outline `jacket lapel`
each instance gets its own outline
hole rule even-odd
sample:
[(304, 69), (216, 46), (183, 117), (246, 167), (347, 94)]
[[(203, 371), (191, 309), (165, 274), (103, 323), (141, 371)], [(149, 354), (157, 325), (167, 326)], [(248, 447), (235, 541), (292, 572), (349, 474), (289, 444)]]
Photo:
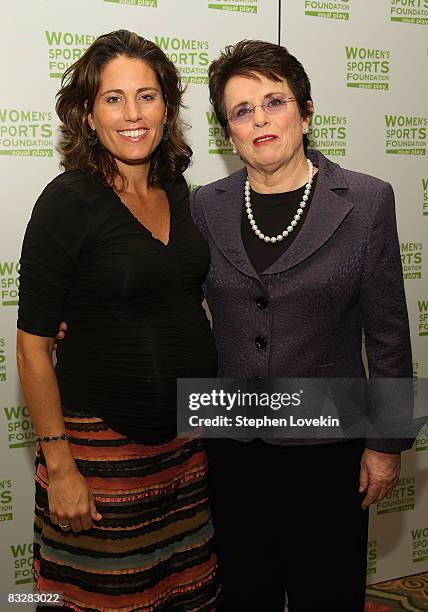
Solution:
[[(276, 274), (287, 270), (297, 265), (315, 253), (335, 232), (354, 206), (342, 195), (335, 194), (335, 190), (347, 191), (349, 187), (340, 166), (328, 160), (318, 151), (308, 151), (308, 156), (319, 169), (316, 187), (307, 217), (298, 235), (289, 248), (266, 270), (262, 274)], [(245, 275), (263, 281), (254, 269), (248, 258), (242, 241), (241, 230), (241, 220), (244, 197), (244, 186), (247, 174), (245, 169), (241, 169), (215, 185), (216, 197), (205, 207), (205, 217), (210, 232), (216, 245), (230, 262)]]
[[(342, 170), (338, 165), (326, 159), (323, 155), (316, 151), (308, 151), (308, 156), (319, 169), (317, 183), (306, 219), (298, 235), (290, 246), (263, 274), (276, 274), (287, 270), (306, 260), (328, 241), (339, 227), (352, 209), (354, 205), (345, 198), (348, 185)], [(340, 190), (343, 195), (338, 195), (335, 190)]]
[(216, 245), (230, 262), (234, 266), (247, 276), (260, 280), (259, 276), (250, 263), (242, 241), (241, 230), (241, 220), (244, 197), (244, 187), (247, 175), (245, 169), (241, 169), (220, 182), (215, 188), (216, 196), (205, 208), (205, 218), (210, 232)]

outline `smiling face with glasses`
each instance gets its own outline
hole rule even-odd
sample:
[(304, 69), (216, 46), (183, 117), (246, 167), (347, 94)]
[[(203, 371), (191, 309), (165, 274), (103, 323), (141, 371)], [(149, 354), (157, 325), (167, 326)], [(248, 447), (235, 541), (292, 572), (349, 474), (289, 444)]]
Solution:
[(312, 114), (312, 103), (308, 101), (308, 115), (303, 118), (295, 97), (285, 78), (277, 81), (272, 80), (260, 74), (249, 76), (235, 76), (229, 79), (224, 89), (224, 101), (227, 113), (227, 126), (230, 140), (246, 165), (251, 184), (258, 183), (262, 175), (291, 170), (296, 176), (296, 181), (305, 180), (307, 173), (307, 164), (303, 144), (303, 135), (308, 129), (310, 115)]

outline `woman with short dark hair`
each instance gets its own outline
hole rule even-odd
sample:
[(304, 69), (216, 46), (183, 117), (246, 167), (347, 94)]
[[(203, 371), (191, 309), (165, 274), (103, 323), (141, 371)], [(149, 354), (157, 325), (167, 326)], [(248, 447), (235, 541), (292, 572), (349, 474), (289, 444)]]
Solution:
[[(409, 330), (391, 185), (370, 176), (345, 170), (316, 151), (307, 150), (309, 125), (313, 110), (309, 80), (301, 63), (282, 46), (262, 41), (242, 41), (227, 48), (208, 68), (211, 99), (219, 121), (246, 166), (228, 177), (198, 189), (191, 193), (192, 215), (210, 246), (211, 262), (205, 288), (219, 355), (219, 375), (228, 378), (302, 377), (307, 378), (363, 378), (365, 374), (361, 356), (363, 327), (370, 376), (390, 378), (413, 377)], [(411, 447), (411, 440), (381, 439), (358, 440), (256, 439), (243, 444), (233, 439), (207, 440), (210, 488), (223, 600), (218, 610), (283, 612), (286, 589), (290, 612), (360, 612), (364, 611), (368, 506), (384, 498), (393, 488), (400, 473), (400, 451)]]
[[(182, 176), (192, 152), (183, 139), (179, 115), (183, 91), (176, 68), (159, 47), (133, 33), (123, 30), (100, 36), (64, 76), (56, 105), (63, 135), (60, 147), (65, 172), (54, 179), (39, 197), (26, 232), (22, 251), (18, 332), (18, 364), (25, 397), (37, 434), (34, 572), (38, 591), (63, 592), (66, 610), (209, 610), (215, 608), (217, 591), (216, 566), (206, 480), (206, 458), (200, 439), (176, 439), (176, 377), (216, 375), (216, 348), (201, 302), (201, 285), (209, 266), (208, 247), (190, 217), (187, 186)], [(64, 319), (69, 330), (58, 351), (55, 371), (50, 354), (58, 325)]]

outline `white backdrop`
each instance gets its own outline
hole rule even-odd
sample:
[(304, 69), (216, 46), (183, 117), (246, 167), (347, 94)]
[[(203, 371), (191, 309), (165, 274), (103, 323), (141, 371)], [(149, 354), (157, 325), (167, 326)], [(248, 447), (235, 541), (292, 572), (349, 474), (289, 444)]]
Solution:
[[(36, 198), (47, 183), (60, 171), (55, 150), (57, 121), (54, 111), (54, 100), (63, 70), (101, 33), (121, 28), (131, 29), (163, 46), (189, 83), (185, 116), (191, 127), (187, 136), (194, 150), (194, 164), (186, 174), (190, 187), (217, 179), (241, 165), (220, 131), (208, 102), (206, 79), (207, 65), (225, 45), (246, 37), (278, 42), (278, 30), (281, 25), (281, 42), (301, 59), (312, 80), (316, 109), (311, 136), (318, 147), (347, 167), (375, 174), (393, 183), (397, 196), (398, 218), (413, 339), (415, 377), (427, 376), (428, 304), (424, 248), (428, 215), (428, 173), (426, 152), (428, 32), (428, 0), (402, 0), (322, 2), (299, 0), (282, 0), (281, 13), (279, 0), (36, 0), (26, 4), (11, 0), (3, 8), (3, 30), (0, 42), (0, 61), (3, 84), (0, 105), (0, 173), (3, 191), (0, 236), (0, 557), (2, 561), (0, 593), (31, 591), (31, 574), (34, 434), (20, 394), (14, 356), (19, 255), (23, 233)], [(390, 499), (372, 509), (369, 560), (369, 580), (374, 582), (428, 569), (428, 519), (423, 507), (428, 498), (426, 468), (428, 461), (428, 429), (417, 444), (417, 451), (406, 453), (402, 480)], [(407, 5), (420, 3), (409, 15), (426, 23), (392, 22), (391, 17), (403, 17)], [(387, 129), (412, 129), (411, 138), (398, 135), (388, 136)], [(316, 16), (319, 8), (328, 5), (328, 16)], [(364, 88), (347, 87), (348, 83), (366, 84)], [(348, 71), (347, 61), (355, 61), (358, 65)], [(387, 140), (404, 141), (411, 144), (388, 144)]]

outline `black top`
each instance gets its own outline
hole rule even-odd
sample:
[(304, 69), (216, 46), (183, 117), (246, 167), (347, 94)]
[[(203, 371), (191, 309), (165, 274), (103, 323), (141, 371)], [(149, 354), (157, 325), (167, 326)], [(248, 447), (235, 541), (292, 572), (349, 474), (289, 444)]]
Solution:
[(55, 336), (61, 319), (68, 323), (68, 332), (58, 348), (56, 370), (63, 407), (101, 417), (117, 431), (148, 444), (158, 444), (176, 436), (176, 377), (211, 377), (216, 375), (216, 353), (214, 340), (202, 304), (201, 285), (208, 271), (210, 259), (208, 246), (190, 217), (187, 185), (182, 177), (164, 184), (170, 207), (170, 238), (167, 246), (154, 237), (132, 214), (112, 189), (81, 172), (64, 172), (48, 185), (36, 203), (24, 239), (21, 261), (18, 327), (29, 333), (50, 337)]
[[(305, 185), (300, 188), (289, 192), (270, 194), (261, 194), (250, 190), (251, 206), (257, 226), (265, 235), (276, 236), (289, 226), (296, 213), (305, 191)], [(316, 185), (317, 173), (313, 179), (312, 187), (307, 204), (300, 219), (292, 232), (281, 241), (274, 243), (267, 243), (256, 236), (250, 225), (247, 215), (245, 205), (241, 219), (241, 231), (244, 247), (250, 261), (257, 273), (261, 273), (268, 269), (285, 251), (296, 238), (306, 218)]]

